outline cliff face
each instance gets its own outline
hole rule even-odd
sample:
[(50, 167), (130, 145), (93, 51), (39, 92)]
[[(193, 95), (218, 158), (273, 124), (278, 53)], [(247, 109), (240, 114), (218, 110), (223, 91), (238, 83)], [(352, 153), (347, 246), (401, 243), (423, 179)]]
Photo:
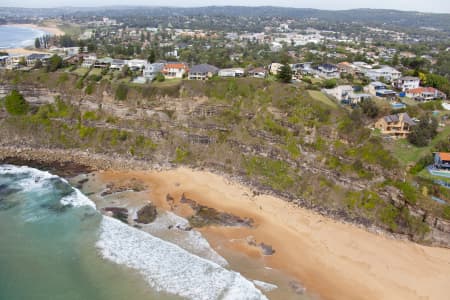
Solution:
[[(0, 85), (0, 98), (13, 89), (19, 90), (34, 108), (32, 114), (19, 118), (11, 118), (2, 109), (0, 115), (0, 144), (3, 148), (0, 158), (15, 157), (34, 160), (81, 161), (96, 168), (172, 166), (176, 164), (186, 164), (196, 167), (204, 167), (228, 174), (253, 186), (258, 190), (278, 195), (295, 204), (315, 210), (322, 214), (377, 230), (382, 228), (396, 235), (438, 246), (450, 246), (450, 223), (440, 216), (437, 209), (428, 209), (429, 202), (418, 193), (419, 201), (413, 205), (393, 183), (404, 179), (404, 174), (380, 143), (362, 124), (351, 120), (346, 112), (331, 101), (317, 101), (301, 88), (254, 80), (244, 82), (224, 81), (203, 83), (185, 82), (165, 94), (153, 87), (131, 89), (126, 100), (115, 100), (113, 86), (99, 82), (92, 95), (65, 85), (47, 88), (40, 84), (26, 83), (14, 84), (4, 81)], [(18, 153), (14, 148), (22, 148)]]

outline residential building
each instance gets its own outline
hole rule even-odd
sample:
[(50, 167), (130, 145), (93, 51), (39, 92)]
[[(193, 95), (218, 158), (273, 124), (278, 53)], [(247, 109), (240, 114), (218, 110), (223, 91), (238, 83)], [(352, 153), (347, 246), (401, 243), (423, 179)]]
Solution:
[(220, 77), (243, 77), (245, 72), (244, 73), (244, 69), (240, 68), (231, 68), (227, 69), (223, 69), (219, 70), (218, 75)]
[(118, 59), (113, 59), (110, 66), (110, 69), (115, 70), (122, 70), (122, 69), (127, 63), (127, 61), (126, 60)]
[(372, 80), (380, 80), (384, 79), (386, 81), (393, 82), (401, 77), (401, 72), (389, 66), (382, 66), (379, 68), (373, 68), (366, 71), (365, 75), (371, 79)]
[(434, 167), (438, 169), (450, 170), (450, 153), (442, 152), (436, 152), (438, 153), (434, 153)]
[(385, 90), (387, 89), (387, 85), (381, 82), (375, 81), (370, 83), (369, 84), (369, 85), (364, 88), (364, 90), (374, 96), (375, 96), (377, 92), (381, 90)]
[(339, 78), (340, 76), (340, 74), (337, 67), (335, 65), (329, 64), (321, 64), (314, 69), (314, 73), (319, 76), (326, 79)]
[(155, 63), (151, 64), (148, 64), (144, 67), (143, 72), (143, 76), (146, 80), (153, 81), (153, 80), (157, 75), (157, 74), (162, 72), (163, 69), (165, 64), (163, 63)]
[(406, 96), (409, 98), (413, 98), (419, 101), (425, 101), (439, 99), (446, 99), (446, 94), (432, 87), (420, 87), (412, 89), (406, 91)]
[(192, 80), (206, 80), (212, 77), (217, 74), (219, 70), (217, 67), (207, 64), (202, 64), (198, 65), (194, 65), (189, 71), (188, 79)]
[(48, 54), (38, 53), (34, 53), (29, 55), (26, 57), (26, 62), (27, 66), (33, 67), (36, 63), (38, 61), (40, 61), (44, 63), (50, 58), (50, 55)]
[(375, 127), (381, 131), (381, 134), (389, 136), (396, 138), (404, 138), (408, 136), (411, 131), (412, 127), (416, 125), (412, 119), (411, 119), (407, 113), (398, 113), (400, 114), (389, 115), (384, 117), (380, 119), (375, 123)]
[(248, 76), (258, 78), (265, 78), (267, 75), (267, 70), (261, 67), (257, 67), (259, 68), (250, 69), (248, 72)]
[(279, 63), (271, 63), (269, 66), (269, 73), (273, 75), (277, 75), (283, 65)]
[(106, 58), (101, 58), (96, 60), (94, 66), (94, 68), (98, 68), (107, 69), (112, 64), (113, 60), (113, 59), (109, 57), (104, 57)]
[(403, 92), (407, 91), (411, 89), (419, 88), (420, 84), (420, 80), (418, 77), (406, 76), (407, 77), (402, 77), (394, 81), (394, 87), (403, 91)]
[(128, 67), (132, 70), (140, 70), (144, 68), (147, 63), (147, 61), (146, 60), (138, 59), (130, 59), (132, 60), (128, 60), (127, 63)]
[(177, 78), (183, 78), (183, 76), (189, 72), (189, 68), (188, 67), (185, 63), (174, 62), (170, 62), (165, 64), (163, 69), (162, 72), (166, 78), (170, 79)]
[(338, 71), (341, 73), (354, 75), (356, 72), (356, 67), (348, 62), (342, 62), (337, 64)]
[(97, 59), (96, 55), (94, 54), (89, 55), (83, 56), (83, 61), (81, 65), (81, 67), (88, 68), (93, 67)]

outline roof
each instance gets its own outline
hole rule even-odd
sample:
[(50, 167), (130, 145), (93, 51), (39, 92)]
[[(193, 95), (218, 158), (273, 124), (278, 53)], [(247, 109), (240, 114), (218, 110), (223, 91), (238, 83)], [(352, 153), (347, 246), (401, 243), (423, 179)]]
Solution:
[(398, 114), (390, 115), (384, 117), (383, 119), (388, 123), (396, 123), (400, 121), (401, 118), (405, 124), (406, 123), (410, 125), (415, 125), (415, 122), (411, 119), (407, 113), (402, 113)]
[(399, 78), (399, 80), (403, 80), (412, 81), (420, 80), (420, 78), (411, 76), (407, 76)]
[(188, 67), (183, 63), (166, 63), (164, 67), (167, 68), (181, 69), (185, 69)]
[(439, 91), (432, 87), (418, 87), (420, 88), (409, 89), (408, 92), (409, 93), (417, 94), (422, 93), (428, 92), (429, 93), (437, 93), (435, 92)]
[(442, 152), (437, 153), (439, 156), (441, 160), (446, 161), (450, 161), (450, 153)]
[(252, 69), (247, 72), (252, 73), (265, 73), (267, 72), (266, 69), (265, 69), (262, 67), (258, 67), (253, 69)]
[(219, 69), (217, 67), (207, 64), (201, 64), (199, 65), (195, 65), (190, 69), (190, 73), (214, 73), (218, 72)]

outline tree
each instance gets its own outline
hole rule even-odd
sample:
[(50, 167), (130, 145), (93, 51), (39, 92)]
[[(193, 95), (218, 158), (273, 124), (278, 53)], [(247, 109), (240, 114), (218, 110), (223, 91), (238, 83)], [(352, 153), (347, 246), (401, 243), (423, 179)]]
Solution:
[(40, 38), (36, 38), (35, 41), (35, 48), (41, 48), (41, 45)]
[(408, 141), (412, 144), (421, 147), (427, 146), (430, 141), (436, 136), (438, 124), (437, 119), (428, 114), (421, 117), (420, 122), (412, 128), (411, 132), (408, 137)]
[(63, 61), (61, 57), (56, 54), (49, 58), (47, 66), (47, 71), (49, 72), (53, 72), (62, 67), (63, 63)]
[(154, 49), (152, 49), (151, 48), (150, 53), (147, 60), (148, 60), (149, 63), (154, 63), (156, 58), (156, 57)]
[(374, 118), (378, 115), (379, 111), (378, 107), (377, 106), (374, 101), (373, 101), (369, 99), (367, 100), (362, 101), (360, 105), (363, 113), (370, 118)]
[(280, 69), (277, 75), (278, 80), (285, 83), (290, 83), (292, 79), (292, 71), (289, 65), (290, 64), (284, 64)]
[(12, 90), (9, 95), (8, 94), (5, 98), (5, 107), (8, 113), (12, 115), (23, 115), (27, 113), (29, 108), (28, 104), (22, 95), (16, 90)]
[(400, 62), (398, 53), (396, 53), (393, 57), (392, 62), (392, 66), (394, 66), (394, 67), (399, 65)]
[(154, 78), (153, 80), (155, 81), (155, 80), (159, 82), (161, 82), (165, 81), (165, 76), (161, 73), (159, 72)]
[(323, 87), (327, 89), (331, 89), (337, 86), (337, 80), (335, 79), (328, 79), (323, 82)]

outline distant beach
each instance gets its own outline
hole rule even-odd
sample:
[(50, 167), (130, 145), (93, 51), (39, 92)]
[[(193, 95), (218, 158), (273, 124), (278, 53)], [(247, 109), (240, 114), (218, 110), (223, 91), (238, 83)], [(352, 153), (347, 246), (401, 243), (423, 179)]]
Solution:
[(28, 47), (33, 47), (35, 38), (48, 34), (53, 35), (62, 35), (65, 33), (57, 28), (56, 24), (52, 24), (47, 26), (41, 26), (33, 24), (9, 24), (0, 26), (0, 49), (2, 52), (6, 52), (12, 55), (28, 54), (32, 53), (41, 52), (46, 52), (39, 49), (28, 49)]

